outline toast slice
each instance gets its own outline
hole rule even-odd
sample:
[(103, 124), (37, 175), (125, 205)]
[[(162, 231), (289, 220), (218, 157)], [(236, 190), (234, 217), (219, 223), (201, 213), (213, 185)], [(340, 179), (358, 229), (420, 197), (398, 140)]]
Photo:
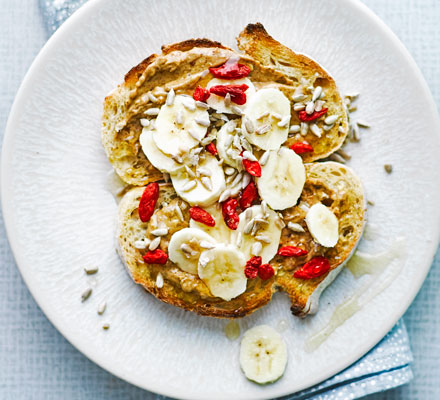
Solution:
[[(332, 282), (354, 250), (361, 236), (365, 218), (365, 199), (359, 179), (347, 166), (333, 162), (306, 164), (307, 179), (299, 205), (283, 211), (284, 220), (300, 223), (304, 227), (305, 233), (294, 232), (287, 227), (283, 228), (280, 245), (300, 245), (310, 251), (307, 256), (300, 258), (284, 258), (277, 255), (270, 263), (277, 271), (277, 275), (270, 280), (249, 279), (244, 293), (230, 301), (225, 301), (212, 295), (206, 285), (198, 276), (184, 271), (168, 260), (165, 265), (146, 264), (141, 256), (148, 250), (139, 250), (133, 246), (136, 241), (145, 238), (152, 239), (151, 231), (163, 223), (169, 228), (169, 232), (161, 241), (160, 248), (166, 253), (171, 234), (189, 225), (189, 206), (177, 196), (170, 184), (161, 184), (155, 213), (149, 222), (141, 223), (137, 210), (144, 187), (133, 188), (120, 200), (117, 233), (118, 251), (129, 273), (135, 281), (159, 299), (165, 302), (202, 315), (223, 318), (238, 318), (249, 314), (268, 303), (276, 290), (286, 291), (292, 302), (291, 309), (294, 315), (303, 316), (317, 311), (321, 292)], [(339, 239), (335, 248), (325, 248), (314, 242), (304, 221), (306, 205), (310, 206), (319, 201), (328, 206), (335, 214), (339, 221)], [(331, 271), (325, 275), (308, 281), (293, 278), (292, 273), (312, 257), (323, 254), (330, 259)], [(164, 279), (163, 287), (158, 288), (155, 281), (160, 271)], [(176, 207), (182, 211), (183, 219)]]
[[(295, 52), (277, 41), (269, 35), (261, 23), (247, 25), (237, 38), (238, 48), (245, 53), (264, 65), (272, 67), (282, 72), (293, 81), (295, 86), (301, 85), (304, 89), (309, 86), (324, 88), (326, 104), (329, 110), (328, 114), (339, 116), (339, 124), (335, 124), (332, 129), (323, 132), (322, 137), (318, 137), (309, 130), (305, 136), (298, 135), (290, 139), (285, 145), (289, 146), (296, 141), (305, 139), (314, 149), (313, 153), (306, 153), (301, 155), (305, 163), (326, 158), (341, 147), (348, 133), (348, 118), (344, 103), (334, 80), (317, 62), (306, 56)], [(299, 119), (291, 120), (291, 124), (299, 123)]]

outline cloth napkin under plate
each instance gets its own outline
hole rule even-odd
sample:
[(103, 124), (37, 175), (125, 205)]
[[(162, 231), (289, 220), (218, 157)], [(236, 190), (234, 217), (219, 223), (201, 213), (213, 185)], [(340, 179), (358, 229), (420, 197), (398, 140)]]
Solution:
[[(319, 400), (354, 399), (393, 388), (407, 383), (414, 377), (410, 365), (413, 360), (406, 327), (401, 319), (388, 334), (371, 350), (363, 357), (345, 370), (320, 384), (302, 391), (282, 398), (284, 400), (295, 400), (308, 399)], [(49, 36), (53, 34), (64, 21), (87, 0), (39, 0), (44, 22)], [(162, 396), (155, 395), (155, 400), (166, 399)], [(100, 386), (100, 382), (96, 382), (96, 386)]]

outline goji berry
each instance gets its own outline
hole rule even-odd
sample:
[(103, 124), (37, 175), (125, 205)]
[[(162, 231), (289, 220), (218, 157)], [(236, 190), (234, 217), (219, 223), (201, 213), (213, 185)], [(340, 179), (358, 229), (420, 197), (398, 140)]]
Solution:
[(204, 224), (208, 226), (213, 227), (215, 226), (215, 221), (213, 217), (206, 211), (199, 207), (195, 206), (191, 207), (189, 211), (190, 215), (191, 218), (196, 221)]
[(305, 122), (309, 122), (315, 120), (328, 112), (328, 108), (324, 108), (320, 111), (315, 111), (311, 114), (309, 116), (305, 110), (301, 111), (299, 111), (298, 116), (300, 121)]
[(330, 265), (329, 260), (325, 257), (319, 256), (313, 258), (293, 274), (294, 278), (306, 279), (310, 279), (318, 277), (326, 273), (330, 269)]
[(296, 257), (303, 256), (309, 253), (308, 252), (308, 251), (299, 247), (293, 246), (284, 246), (279, 249), (277, 254), (283, 256), (288, 257), (292, 256)]
[(212, 142), (210, 143), (205, 147), (207, 151), (211, 153), (212, 155), (216, 156), (218, 153), (218, 151), (215, 145)]
[(245, 65), (237, 63), (228, 63), (228, 62), (218, 67), (213, 67), (209, 68), (210, 73), (217, 78), (222, 79), (236, 79), (243, 78), (248, 76), (250, 72), (250, 68)]
[(274, 269), (273, 268), (270, 264), (262, 264), (258, 269), (258, 276), (263, 280), (267, 280), (273, 277), (275, 273)]
[(168, 254), (163, 251), (160, 249), (156, 249), (152, 251), (148, 251), (143, 257), (144, 261), (149, 264), (164, 264), (167, 262), (168, 258)]
[(145, 189), (140, 200), (138, 209), (139, 217), (143, 223), (149, 221), (154, 212), (155, 207), (159, 194), (159, 186), (157, 182), (153, 182), (148, 184)]
[(197, 86), (193, 94), (193, 96), (194, 100), (198, 101), (207, 102), (205, 101), (209, 98), (210, 94), (209, 90), (206, 89), (200, 86)]
[(257, 277), (258, 273), (258, 269), (262, 262), (262, 261), (261, 257), (257, 256), (253, 256), (246, 262), (245, 271), (245, 276), (249, 279), (253, 279)]
[(261, 167), (258, 161), (253, 161), (243, 158), (243, 165), (246, 171), (251, 175), (256, 177), (260, 177), (261, 175)]
[(310, 144), (303, 142), (299, 142), (292, 144), (290, 147), (295, 153), (300, 154), (306, 153), (313, 152), (313, 148)]
[(244, 210), (253, 205), (253, 203), (257, 201), (258, 199), (258, 194), (257, 189), (255, 184), (252, 180), (242, 192), (239, 202), (240, 203), (240, 207)]
[(239, 216), (237, 213), (236, 209), (238, 205), (237, 199), (231, 198), (230, 199), (224, 202), (222, 206), (222, 213), (226, 224), (230, 229), (235, 230), (237, 229), (239, 222)]
[(231, 97), (231, 101), (239, 105), (242, 105), (246, 103), (246, 96), (245, 92), (249, 87), (245, 84), (241, 84), (239, 85), (218, 85), (210, 87), (210, 92), (214, 94), (219, 96), (224, 97), (229, 93)]

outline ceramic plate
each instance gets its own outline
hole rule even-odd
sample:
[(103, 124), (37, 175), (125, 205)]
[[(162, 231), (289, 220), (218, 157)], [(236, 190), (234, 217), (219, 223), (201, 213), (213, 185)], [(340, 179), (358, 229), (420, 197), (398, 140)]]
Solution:
[[(68, 340), (89, 358), (115, 375), (146, 389), (175, 397), (194, 399), (218, 398), (257, 399), (286, 395), (322, 381), (356, 361), (383, 337), (409, 306), (427, 274), (439, 237), (440, 170), (439, 121), (429, 90), (414, 62), (402, 45), (384, 24), (358, 1), (340, 0), (278, 1), (244, 0), (231, 2), (196, 0), (139, 1), (95, 0), (82, 7), (50, 40), (36, 59), (21, 87), (11, 113), (4, 142), (2, 165), (2, 200), (8, 235), (21, 273), (36, 300), (52, 322)], [(288, 326), (282, 333), (288, 346), (289, 362), (284, 377), (274, 384), (261, 387), (246, 380), (240, 371), (238, 358), (239, 340), (231, 341), (222, 332), (227, 321), (201, 317), (160, 302), (131, 281), (114, 250), (114, 223), (117, 205), (107, 186), (107, 178), (110, 167), (100, 142), (100, 125), (103, 98), (121, 81), (128, 70), (163, 44), (199, 37), (207, 37), (235, 47), (235, 37), (247, 23), (261, 21), (271, 35), (294, 50), (308, 54), (322, 64), (334, 77), (342, 92), (360, 92), (356, 117), (367, 120), (373, 128), (363, 131), (361, 142), (348, 146), (352, 158), (349, 164), (362, 178), (368, 197), (376, 204), (367, 211), (371, 234), (361, 244), (371, 255), (397, 248), (394, 259), (382, 274), (355, 279), (347, 269), (323, 295), (319, 314), (301, 321), (290, 314), (287, 296), (278, 293), (269, 305), (240, 321), (241, 332), (262, 322), (276, 327)], [(310, 353), (304, 349), (310, 335), (324, 328), (337, 306), (367, 283), (369, 287), (360, 310), (334, 331), (320, 347)], [(99, 265), (98, 275), (85, 276), (83, 266)], [(94, 288), (90, 299), (81, 304), (81, 293), (89, 286)], [(103, 316), (96, 315), (97, 305), (104, 300), (109, 306)], [(384, 171), (383, 164), (393, 164), (392, 175)], [(101, 329), (104, 322), (111, 323), (108, 332)]]

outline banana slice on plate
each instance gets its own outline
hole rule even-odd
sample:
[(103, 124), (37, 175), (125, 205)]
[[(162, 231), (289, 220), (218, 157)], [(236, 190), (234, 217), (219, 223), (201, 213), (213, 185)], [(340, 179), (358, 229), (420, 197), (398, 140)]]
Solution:
[(258, 383), (263, 384), (272, 382), (280, 378), (283, 374), (285, 370), (287, 362), (287, 350), (285, 342), (279, 333), (268, 325), (261, 325), (250, 329), (243, 336), (240, 349), (240, 365), (247, 378)]
[[(225, 189), (225, 177), (222, 167), (218, 164), (217, 159), (208, 153), (203, 154), (204, 159), (201, 158), (198, 166), (190, 173), (187, 169), (183, 169), (171, 174), (171, 179), (176, 192), (183, 199), (192, 205), (197, 205), (205, 207), (210, 205), (219, 199), (220, 195)], [(202, 168), (210, 172), (205, 175), (196, 176), (197, 168)]]
[(189, 224), (190, 228), (195, 228), (203, 231), (212, 236), (216, 240), (221, 243), (230, 243), (231, 241), (232, 229), (228, 228), (223, 218), (222, 209), (220, 204), (217, 203), (209, 207), (204, 208), (215, 220), (215, 227), (210, 227), (204, 224), (191, 219)]
[[(216, 142), (216, 146), (219, 153), (220, 158), (224, 160), (224, 164), (225, 163), (235, 168), (241, 169), (242, 167), (241, 157), (239, 157), (240, 152), (236, 149), (233, 148), (233, 140), (236, 133), (236, 121), (230, 121), (223, 125), (217, 134)], [(234, 152), (236, 157), (233, 157)]]
[(188, 96), (177, 95), (172, 105), (164, 104), (161, 108), (156, 120), (156, 128), (153, 132), (153, 139), (157, 147), (166, 154), (177, 155), (187, 152), (192, 148), (199, 144), (199, 142), (206, 135), (207, 129), (210, 123), (209, 118), (209, 113), (205, 110), (196, 107), (194, 99)]
[(245, 114), (242, 120), (242, 129), (248, 141), (258, 147), (264, 150), (276, 150), (287, 140), (290, 122), (290, 112), (291, 108), (289, 99), (279, 90), (274, 88), (259, 89), (249, 101), (245, 111)]
[(266, 163), (262, 168), (261, 177), (256, 179), (258, 187), (258, 191), (262, 199), (265, 200), (270, 207), (275, 210), (283, 210), (296, 204), (304, 186), (306, 176), (304, 166), (301, 157), (297, 155), (294, 151), (285, 147), (281, 147), (278, 151), (271, 151)]
[(225, 98), (211, 93), (209, 98), (207, 99), (207, 103), (210, 107), (214, 109), (219, 113), (226, 113), (237, 114), (231, 107), (236, 107), (241, 110), (245, 109), (249, 101), (255, 93), (255, 88), (252, 82), (247, 78), (238, 79), (234, 80), (224, 80), (215, 78), (208, 82), (207, 87), (205, 88), (209, 90), (212, 86), (223, 85), (237, 85), (246, 84), (249, 88), (245, 91), (246, 97), (246, 103), (242, 105), (239, 105), (232, 102), (229, 106), (225, 106)]
[(235, 236), (241, 235), (241, 239), (235, 241), (247, 260), (254, 256), (262, 256), (262, 263), (268, 263), (274, 257), (277, 252), (281, 236), (282, 229), (274, 222), (278, 217), (277, 213), (268, 207), (264, 211), (261, 205), (254, 205), (246, 210), (239, 215), (240, 221)]
[(305, 219), (308, 229), (315, 240), (324, 247), (333, 247), (337, 244), (339, 237), (339, 226), (338, 219), (330, 209), (321, 203), (315, 203), (308, 211)]
[(214, 249), (204, 251), (200, 256), (198, 267), (198, 274), (207, 286), (213, 295), (228, 301), (240, 295), (246, 290), (247, 280), (244, 274), (244, 269), (246, 260), (242, 253), (233, 245), (218, 244)]
[(145, 128), (144, 128), (139, 138), (142, 149), (145, 155), (152, 165), (158, 169), (162, 172), (166, 172), (170, 173), (175, 172), (183, 167), (182, 165), (177, 163), (168, 155), (162, 152), (156, 145), (153, 139), (153, 132)]
[(194, 274), (198, 274), (198, 263), (201, 252), (207, 250), (202, 246), (206, 243), (216, 245), (215, 239), (205, 232), (197, 229), (189, 228), (185, 228), (174, 233), (171, 237), (168, 247), (169, 259), (180, 267), (184, 271)]

